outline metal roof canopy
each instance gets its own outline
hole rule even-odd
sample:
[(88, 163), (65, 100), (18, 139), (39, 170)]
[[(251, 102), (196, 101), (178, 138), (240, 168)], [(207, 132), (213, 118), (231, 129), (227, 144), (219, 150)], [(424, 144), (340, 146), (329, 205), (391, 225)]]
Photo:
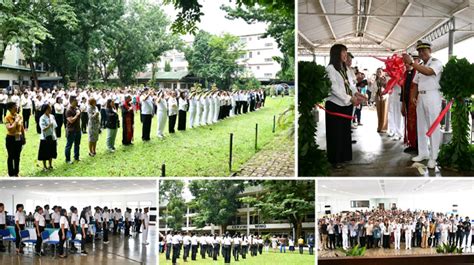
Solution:
[(336, 43), (344, 43), (355, 56), (386, 56), (406, 50), (412, 51), (417, 40), (424, 38), (431, 40), (433, 44), (433, 52), (450, 46), (450, 34), (452, 38), (451, 43), (457, 43), (470, 38), (474, 36), (474, 0), (345, 0), (299, 0), (298, 7), (298, 51), (300, 55), (328, 55), (331, 46)]

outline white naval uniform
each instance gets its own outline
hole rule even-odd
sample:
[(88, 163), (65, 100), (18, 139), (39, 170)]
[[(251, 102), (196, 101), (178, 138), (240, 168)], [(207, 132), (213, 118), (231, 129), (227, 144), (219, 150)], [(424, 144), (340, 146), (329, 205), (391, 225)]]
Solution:
[(393, 90), (389, 97), (388, 123), (388, 130), (396, 137), (404, 137), (404, 129), (401, 111), (402, 107), (402, 103), (400, 100), (401, 92), (401, 88), (398, 84), (393, 87)]
[(189, 99), (189, 123), (190, 128), (196, 127), (195, 126), (195, 121), (196, 113), (197, 101), (194, 95), (193, 97)]
[(219, 115), (220, 111), (220, 104), (221, 106), (220, 97), (217, 95), (215, 95), (212, 100), (214, 101), (214, 114), (213, 121), (215, 124), (218, 120)]
[[(439, 115), (441, 111), (442, 97), (440, 91), (440, 86), (439, 82), (443, 70), (443, 66), (442, 62), (435, 58), (431, 57), (425, 65), (427, 67), (432, 68), (436, 75), (427, 76), (417, 72), (414, 78), (413, 82), (418, 85), (418, 97), (416, 109), (417, 119), (418, 152), (420, 156), (425, 156), (436, 161), (442, 138), (442, 135), (439, 124), (434, 131), (430, 138), (426, 134), (432, 124)], [(430, 147), (428, 144), (429, 141)]]
[(406, 247), (405, 245), (406, 250), (411, 249), (412, 235), (414, 229), (412, 224), (406, 224), (404, 225), (405, 233), (405, 241)]
[(441, 244), (448, 244), (448, 231), (449, 225), (444, 223), (442, 224), (441, 225)]
[(160, 101), (161, 102), (156, 102), (157, 106), (157, 118), (158, 122), (157, 127), (157, 136), (159, 137), (163, 137), (166, 123), (168, 115), (167, 114), (167, 104), (166, 100), (162, 98)]
[(213, 119), (214, 119), (215, 105), (214, 96), (209, 96), (208, 99), (209, 110), (208, 113), (207, 122), (208, 124), (212, 124), (214, 122)]
[(201, 110), (200, 121), (200, 125), (202, 126), (206, 125), (206, 120), (208, 112), (207, 98), (202, 96), (200, 100)]
[(147, 242), (149, 227), (149, 218), (147, 214), (148, 213), (142, 213), (140, 217), (140, 220), (142, 220), (142, 224), (145, 224), (145, 229), (143, 229), (142, 234), (142, 242), (143, 244), (147, 244), (149, 242)]

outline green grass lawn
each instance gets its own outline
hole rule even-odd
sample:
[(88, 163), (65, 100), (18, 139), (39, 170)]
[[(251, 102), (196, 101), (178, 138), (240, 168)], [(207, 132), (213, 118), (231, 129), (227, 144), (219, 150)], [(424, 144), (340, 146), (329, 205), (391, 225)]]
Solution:
[[(315, 255), (309, 255), (306, 251), (302, 256), (296, 251), (293, 253), (274, 253), (270, 252), (254, 257), (247, 255), (247, 259), (244, 260), (240, 258), (238, 262), (234, 261), (233, 256), (230, 264), (249, 265), (278, 265), (282, 264), (287, 265), (315, 265)], [(222, 256), (219, 256), (217, 261), (212, 260), (212, 258), (201, 259), (198, 252), (198, 256), (196, 261), (192, 261), (188, 258), (188, 262), (184, 262), (181, 255), (181, 259), (178, 260), (177, 264), (181, 265), (186, 264), (192, 265), (225, 264)], [(163, 265), (164, 264), (170, 265), (172, 264), (171, 260), (166, 261), (165, 254), (159, 254), (159, 264)]]
[[(58, 140), (58, 159), (53, 162), (54, 170), (45, 172), (37, 161), (37, 154), (40, 140), (35, 128), (34, 118), (30, 118), (30, 128), (26, 136), (27, 142), (21, 154), (20, 175), (25, 176), (160, 176), (162, 163), (166, 162), (166, 176), (228, 176), (232, 173), (228, 171), (229, 148), (229, 134), (234, 133), (233, 165), (232, 170), (236, 170), (255, 154), (255, 124), (258, 123), (258, 148), (264, 148), (275, 137), (286, 132), (277, 129), (277, 133), (272, 133), (273, 121), (273, 116), (282, 113), (294, 100), (293, 96), (283, 98), (267, 98), (265, 107), (255, 112), (229, 118), (216, 124), (187, 130), (170, 135), (166, 134), (163, 140), (156, 137), (157, 123), (156, 115), (153, 119), (151, 135), (153, 140), (143, 143), (141, 139), (142, 126), (139, 119), (139, 115), (136, 115), (134, 138), (134, 146), (125, 146), (121, 145), (122, 135), (121, 128), (117, 135), (116, 144), (117, 151), (113, 153), (107, 152), (105, 145), (106, 131), (100, 135), (97, 147), (97, 157), (88, 157), (88, 139), (87, 134), (83, 134), (81, 141), (80, 162), (69, 165), (65, 163), (64, 149), (66, 142), (63, 128), (63, 137)], [(0, 126), (0, 135), (2, 135), (2, 148), (0, 148), (0, 175), (7, 175), (6, 151), (4, 136), (6, 130), (5, 126)], [(287, 146), (293, 150), (295, 146)]]

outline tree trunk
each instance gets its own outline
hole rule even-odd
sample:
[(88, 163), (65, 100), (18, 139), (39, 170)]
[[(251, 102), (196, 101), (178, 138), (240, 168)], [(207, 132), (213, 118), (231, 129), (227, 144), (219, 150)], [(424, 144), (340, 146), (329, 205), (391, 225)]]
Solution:
[(297, 221), (297, 222), (293, 224), (295, 228), (296, 232), (295, 230), (295, 241), (301, 236), (302, 232), (302, 223), (301, 221)]
[(152, 65), (152, 75), (151, 80), (150, 80), (153, 85), (155, 85), (156, 75), (156, 62), (153, 62)]
[(221, 229), (223, 236), (225, 234), (226, 230), (227, 224), (223, 224), (222, 226), (221, 224)]
[(33, 59), (31, 57), (29, 58), (28, 59), (31, 71), (34, 84), (35, 87), (38, 88), (39, 88), (39, 84), (37, 74), (34, 63)]

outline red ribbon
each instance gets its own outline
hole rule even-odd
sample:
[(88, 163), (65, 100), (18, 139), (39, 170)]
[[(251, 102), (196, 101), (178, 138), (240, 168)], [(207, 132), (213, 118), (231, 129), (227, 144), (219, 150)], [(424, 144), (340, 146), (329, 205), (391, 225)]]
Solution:
[(432, 137), (431, 136), (444, 117), (451, 107), (453, 103), (453, 100), (451, 100), (447, 105), (441, 112), (440, 114), (433, 123), (430, 128), (427, 132), (426, 134), (428, 137)]
[(338, 116), (344, 118), (352, 120), (356, 118), (353, 116), (348, 115), (336, 112), (329, 111), (325, 109), (322, 105), (318, 104), (316, 104), (319, 108), (323, 110), (330, 115), (334, 116)]
[(391, 94), (395, 85), (398, 84), (401, 86), (404, 84), (405, 75), (404, 74), (406, 69), (402, 57), (397, 54), (393, 54), (393, 55), (384, 59), (373, 56), (373, 58), (374, 58), (381, 61), (385, 63), (385, 67), (384, 71), (389, 75), (391, 79), (388, 81), (384, 90), (381, 95), (390, 94)]

